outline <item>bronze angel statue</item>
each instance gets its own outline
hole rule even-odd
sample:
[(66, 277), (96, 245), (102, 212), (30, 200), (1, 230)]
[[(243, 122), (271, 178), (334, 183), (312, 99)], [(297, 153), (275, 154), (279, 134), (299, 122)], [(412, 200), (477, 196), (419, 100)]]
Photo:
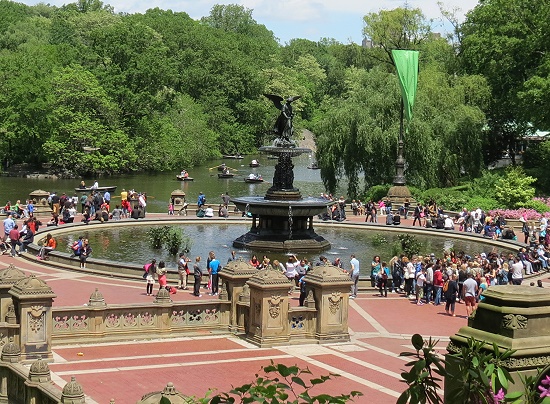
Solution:
[(271, 100), (277, 109), (279, 109), (281, 112), (276, 122), (273, 130), (277, 135), (278, 139), (286, 143), (293, 143), (291, 139), (293, 134), (293, 126), (292, 122), (294, 114), (291, 103), (302, 96), (293, 96), (286, 99), (286, 100), (281, 96), (269, 94), (264, 94), (264, 96)]

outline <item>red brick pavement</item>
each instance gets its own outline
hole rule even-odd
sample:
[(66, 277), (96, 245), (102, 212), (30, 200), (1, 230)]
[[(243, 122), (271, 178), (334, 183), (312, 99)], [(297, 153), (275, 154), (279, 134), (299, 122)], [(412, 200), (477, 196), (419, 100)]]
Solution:
[[(350, 303), (349, 324), (352, 339), (350, 343), (324, 346), (307, 346), (260, 349), (231, 336), (216, 336), (207, 334), (203, 337), (76, 346), (54, 346), (55, 362), (49, 366), (60, 389), (74, 375), (82, 385), (90, 403), (108, 403), (112, 397), (117, 404), (135, 403), (143, 394), (162, 389), (171, 380), (183, 394), (203, 396), (208, 389), (226, 391), (232, 387), (252, 381), (256, 373), (272, 359), (277, 362), (309, 368), (316, 375), (338, 373), (342, 376), (321, 386), (317, 391), (335, 394), (358, 390), (366, 395), (355, 400), (359, 403), (394, 403), (405, 386), (398, 377), (407, 362), (398, 356), (401, 351), (411, 350), (410, 335), (416, 333), (441, 339), (438, 347), (443, 352), (449, 336), (466, 324), (465, 307), (457, 305), (457, 317), (445, 316), (443, 306), (426, 305), (419, 307), (401, 295), (389, 294), (387, 298), (380, 298), (371, 291), (362, 293)], [(145, 296), (144, 283), (140, 281), (124, 280), (52, 268), (42, 263), (0, 255), (0, 268), (5, 268), (11, 263), (28, 274), (33, 273), (46, 281), (57, 295), (54, 306), (84, 305), (91, 294), (98, 287), (108, 304), (140, 303), (151, 301), (152, 297)], [(175, 301), (197, 299), (189, 293), (180, 291), (172, 297)], [(350, 217), (350, 221), (363, 221), (363, 217)], [(291, 305), (297, 305), (297, 293), (291, 300)], [(543, 279), (545, 286), (550, 288), (550, 281)], [(159, 213), (158, 217), (170, 217)]]

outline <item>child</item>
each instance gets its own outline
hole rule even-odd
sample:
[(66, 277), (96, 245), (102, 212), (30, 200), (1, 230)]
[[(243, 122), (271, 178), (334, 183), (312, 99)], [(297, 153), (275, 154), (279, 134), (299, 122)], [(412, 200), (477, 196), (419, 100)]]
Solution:
[(174, 206), (172, 202), (170, 202), (168, 206), (168, 215), (174, 215)]

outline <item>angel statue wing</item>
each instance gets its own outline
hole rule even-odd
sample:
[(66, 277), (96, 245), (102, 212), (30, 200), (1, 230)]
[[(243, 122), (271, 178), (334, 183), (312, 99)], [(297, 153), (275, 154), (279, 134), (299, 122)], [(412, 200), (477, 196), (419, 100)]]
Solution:
[(284, 98), (280, 96), (271, 94), (263, 94), (266, 98), (270, 99), (276, 108), (280, 110), (282, 109), (282, 103), (284, 100)]
[(289, 103), (290, 103), (302, 97), (300, 96), (294, 96), (287, 98), (286, 102), (287, 101)]

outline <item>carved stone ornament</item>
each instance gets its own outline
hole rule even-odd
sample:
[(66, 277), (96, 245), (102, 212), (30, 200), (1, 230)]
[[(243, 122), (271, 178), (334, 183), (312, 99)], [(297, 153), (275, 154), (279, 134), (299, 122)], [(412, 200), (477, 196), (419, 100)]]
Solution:
[(153, 302), (159, 304), (165, 304), (172, 303), (172, 302), (169, 291), (164, 288), (161, 288), (158, 292)]
[(46, 361), (45, 362), (40, 356), (36, 361), (31, 364), (28, 377), (30, 381), (42, 383), (43, 382), (47, 382), (51, 381), (51, 375), (49, 367)]
[(5, 321), (9, 324), (16, 324), (17, 322), (17, 317), (15, 311), (15, 307), (13, 304), (9, 304), (8, 307), (8, 309), (5, 317)]
[(273, 296), (268, 300), (269, 304), (269, 315), (274, 319), (275, 319), (279, 316), (280, 312), (281, 304), (281, 297), (282, 296), (278, 295), (277, 296)]
[(71, 381), (66, 384), (62, 391), (61, 403), (68, 403), (75, 404), (80, 403), (85, 404), (85, 397), (82, 386), (77, 382), (75, 376), (71, 376)]
[(20, 299), (41, 297), (39, 298), (53, 298), (57, 297), (50, 287), (48, 286), (46, 282), (41, 279), (37, 278), (33, 273), (30, 276), (20, 280), (16, 283), (13, 286), (9, 291), (10, 295), (14, 296)]
[(514, 330), (519, 329), (526, 329), (527, 327), (527, 318), (521, 315), (508, 314), (503, 317), (502, 322), (502, 327), (506, 329), (510, 329)]
[(95, 290), (90, 296), (88, 304), (89, 307), (106, 307), (106, 303), (104, 297), (101, 292), (99, 292), (98, 288), (95, 288)]
[(5, 362), (15, 363), (19, 362), (21, 355), (21, 351), (19, 345), (15, 343), (13, 337), (10, 337), (9, 341), (2, 349), (1, 356), (1, 360)]
[(21, 270), (17, 268), (11, 263), (8, 267), (0, 271), (0, 284), (14, 284), (20, 280), (26, 277), (25, 273)]
[(242, 302), (250, 302), (250, 287), (246, 283), (243, 287), (242, 291), (239, 295), (239, 301)]
[(27, 313), (29, 314), (28, 321), (30, 330), (36, 333), (40, 332), (42, 330), (43, 322), (44, 311), (44, 307), (38, 305), (36, 306), (31, 306), (31, 310)]
[(341, 292), (333, 292), (329, 297), (328, 295), (329, 306), (330, 312), (333, 314), (337, 313), (340, 309), (340, 305), (342, 300), (342, 297)]

